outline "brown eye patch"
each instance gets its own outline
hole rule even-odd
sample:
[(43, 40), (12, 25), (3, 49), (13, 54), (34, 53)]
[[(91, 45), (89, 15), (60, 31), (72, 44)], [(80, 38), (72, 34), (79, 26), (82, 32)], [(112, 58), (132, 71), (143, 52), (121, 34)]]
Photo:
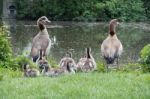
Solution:
[(42, 20), (46, 20), (45, 16), (43, 19), (42, 17)]

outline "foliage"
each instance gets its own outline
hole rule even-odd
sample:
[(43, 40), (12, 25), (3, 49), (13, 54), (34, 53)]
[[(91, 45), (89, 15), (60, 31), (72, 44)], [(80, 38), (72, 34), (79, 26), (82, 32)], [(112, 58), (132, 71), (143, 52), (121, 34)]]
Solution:
[(54, 58), (50, 57), (47, 58), (49, 59), (47, 59), (49, 64), (50, 64), (51, 67), (58, 67), (58, 63), (57, 62)]
[(86, 21), (107, 20), (111, 19), (112, 18), (117, 18), (128, 21), (135, 21), (144, 20), (145, 18), (145, 10), (143, 7), (143, 2), (140, 0), (91, 0), (67, 0), (24, 0), (15, 0), (15, 1), (17, 8), (17, 18), (20, 19), (36, 19), (41, 16), (46, 15), (46, 16), (50, 16), (52, 20), (67, 20)]
[(105, 63), (103, 62), (98, 61), (96, 62), (97, 66), (97, 71), (100, 72), (105, 72)]
[(8, 32), (5, 27), (1, 27), (0, 30), (0, 46), (1, 44), (0, 49), (0, 67), (6, 67), (11, 64), (8, 64), (12, 62), (12, 52), (11, 45), (9, 41), (8, 34)]
[(11, 69), (15, 70), (20, 69), (22, 69), (23, 64), (26, 63), (27, 63), (32, 66), (35, 66), (28, 58), (22, 55), (18, 56), (16, 57), (18, 58), (14, 58), (12, 51), (11, 45), (9, 41), (9, 35), (8, 37), (9, 32), (7, 31), (6, 27), (1, 27), (0, 30), (0, 46), (1, 44), (0, 49), (0, 67), (8, 68)]
[(143, 70), (146, 71), (150, 72), (150, 44), (146, 45), (141, 51), (140, 60), (140, 62), (142, 65)]
[(0, 81), (7, 80), (5, 79), (12, 78), (21, 77), (22, 76), (22, 72), (19, 70), (14, 71), (14, 70), (6, 68), (0, 68)]
[(145, 3), (144, 4), (146, 15), (148, 18), (149, 20), (150, 16), (150, 5), (149, 7), (150, 3), (150, 0), (141, 0)]
[(32, 60), (25, 56), (21, 55), (17, 56), (14, 60), (15, 61), (17, 65), (16, 64), (16, 68), (21, 69), (23, 68), (21, 67), (25, 64), (29, 64), (29, 65), (31, 68), (36, 67), (36, 64), (32, 62)]

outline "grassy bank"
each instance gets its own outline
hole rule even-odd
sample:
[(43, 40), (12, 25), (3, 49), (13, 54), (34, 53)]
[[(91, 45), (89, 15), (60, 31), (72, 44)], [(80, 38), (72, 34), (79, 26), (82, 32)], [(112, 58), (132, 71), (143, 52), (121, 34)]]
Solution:
[(27, 78), (21, 78), (23, 77), (17, 78), (5, 79), (1, 81), (0, 82), (0, 98), (3, 99), (20, 99), (24, 98), (29, 99), (149, 99), (150, 97), (150, 74), (121, 73), (117, 72), (113, 73), (109, 72), (111, 73), (80, 73), (73, 75), (67, 75), (54, 78), (47, 77)]

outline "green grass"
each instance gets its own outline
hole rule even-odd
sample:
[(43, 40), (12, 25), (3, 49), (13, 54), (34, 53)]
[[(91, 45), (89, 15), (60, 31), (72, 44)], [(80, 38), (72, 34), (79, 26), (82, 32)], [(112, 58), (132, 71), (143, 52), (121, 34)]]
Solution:
[(0, 99), (24, 99), (22, 98), (29, 99), (150, 99), (150, 74), (139, 74), (127, 73), (112, 72), (108, 73), (80, 73), (73, 75), (66, 75), (53, 78), (47, 77), (27, 78), (22, 77), (16, 78), (11, 78), (5, 79), (0, 81)]

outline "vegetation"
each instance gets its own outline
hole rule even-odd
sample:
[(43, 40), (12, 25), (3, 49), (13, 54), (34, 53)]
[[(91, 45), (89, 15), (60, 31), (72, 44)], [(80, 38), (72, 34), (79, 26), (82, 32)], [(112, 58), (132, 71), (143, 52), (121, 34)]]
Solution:
[(142, 65), (143, 70), (145, 71), (149, 71), (150, 73), (150, 44), (146, 45), (141, 51), (141, 55), (140, 62)]
[(32, 62), (31, 60), (26, 57), (22, 55), (18, 56), (17, 56), (15, 59), (13, 54), (12, 51), (11, 43), (9, 41), (9, 33), (6, 28), (7, 27), (1, 27), (0, 30), (0, 46), (1, 44), (0, 49), (0, 68), (7, 68), (15, 70), (22, 69), (22, 67), (24, 63), (28, 63), (31, 67), (35, 67), (35, 66)]
[(0, 0), (0, 19), (2, 15), (3, 4), (3, 0)]
[[(15, 0), (15, 1), (17, 8), (17, 18), (20, 19), (36, 19), (41, 16), (43, 15), (50, 16), (52, 20), (68, 20), (85, 21), (89, 21), (104, 20), (102, 21), (108, 20), (114, 18), (116, 18), (127, 21), (139, 21), (147, 19), (146, 18), (146, 14), (149, 18), (149, 9), (147, 8), (144, 8), (143, 3), (145, 1), (144, 5), (148, 1), (144, 0), (142, 1), (140, 0), (91, 0), (68, 0), (43, 0)], [(146, 9), (146, 13), (145, 14), (145, 9)], [(149, 7), (148, 5), (145, 7)]]
[(148, 0), (141, 0), (145, 3), (144, 4), (146, 15), (149, 19), (150, 17), (150, 8), (149, 4), (150, 6), (150, 1)]
[(25, 97), (29, 99), (45, 99), (49, 98), (56, 99), (67, 99), (65, 98), (74, 99), (100, 99), (98, 98), (105, 99), (149, 99), (150, 95), (150, 74), (139, 74), (141, 75), (133, 74), (119, 73), (115, 73), (111, 72), (113, 73), (81, 73), (73, 75), (66, 75), (54, 78), (46, 77), (28, 78), (23, 78), (7, 79), (0, 81), (0, 98), (13, 99), (20, 99)]
[(0, 66), (2, 67), (6, 67), (11, 64), (8, 64), (12, 62), (12, 52), (11, 45), (8, 38), (8, 31), (6, 31), (5, 27), (1, 27), (0, 30), (0, 46), (1, 44), (0, 49)]

